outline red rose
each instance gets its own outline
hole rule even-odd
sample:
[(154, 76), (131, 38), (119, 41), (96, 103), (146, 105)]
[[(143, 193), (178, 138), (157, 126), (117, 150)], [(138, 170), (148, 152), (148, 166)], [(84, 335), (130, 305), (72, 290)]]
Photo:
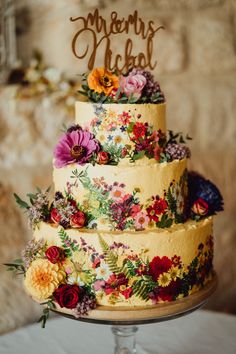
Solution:
[(48, 248), (45, 253), (46, 256), (49, 261), (54, 264), (60, 262), (65, 258), (65, 254), (63, 249), (59, 247), (55, 246), (52, 246)]
[(134, 124), (133, 129), (133, 133), (136, 139), (137, 138), (144, 137), (146, 133), (147, 129), (146, 125), (144, 123), (136, 122), (138, 123)]
[(73, 285), (69, 285), (63, 284), (58, 287), (53, 294), (55, 301), (58, 303), (60, 307), (64, 307), (70, 309), (72, 309), (76, 307), (81, 298), (83, 294), (82, 290), (79, 286), (75, 284)]
[(163, 273), (168, 271), (171, 267), (172, 266), (172, 262), (169, 258), (165, 256), (161, 258), (159, 256), (155, 256), (150, 263), (149, 268), (149, 272), (152, 277), (153, 277), (154, 281), (157, 281), (158, 277)]
[(76, 213), (71, 216), (70, 221), (70, 226), (74, 228), (82, 228), (84, 226), (86, 219), (86, 218), (85, 214), (81, 211), (77, 211)]
[(51, 221), (53, 221), (55, 223), (59, 223), (61, 219), (61, 217), (57, 209), (56, 208), (52, 208), (50, 216), (51, 217)]
[(109, 162), (110, 158), (110, 154), (104, 151), (100, 151), (102, 152), (98, 152), (97, 159), (97, 163), (102, 165), (103, 164), (107, 164)]
[(198, 198), (194, 203), (191, 209), (192, 210), (194, 214), (201, 216), (207, 215), (208, 211), (209, 211), (209, 207), (207, 202), (203, 199), (202, 198)]

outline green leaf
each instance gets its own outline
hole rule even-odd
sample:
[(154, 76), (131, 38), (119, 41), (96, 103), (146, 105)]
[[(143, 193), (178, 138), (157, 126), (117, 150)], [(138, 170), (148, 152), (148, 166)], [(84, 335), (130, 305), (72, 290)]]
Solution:
[(135, 97), (132, 93), (128, 100), (128, 103), (132, 103), (130, 104), (135, 103), (140, 99), (137, 97)]
[(137, 268), (139, 267), (137, 267), (133, 264), (131, 260), (127, 259), (126, 259), (123, 265), (121, 272), (124, 273), (127, 278), (131, 278), (136, 275), (136, 273), (135, 269)]
[(176, 214), (177, 205), (176, 201), (171, 192), (171, 190), (169, 186), (167, 193), (167, 195), (166, 195), (169, 207), (172, 213)]
[(152, 279), (150, 276), (142, 276), (140, 279), (135, 282), (134, 283), (132, 287), (133, 291), (133, 294), (142, 299), (146, 301), (148, 301), (150, 292), (152, 292), (157, 285)]
[(89, 87), (87, 85), (83, 84), (81, 85), (83, 86), (81, 86), (84, 91), (88, 91), (89, 89)]
[(14, 195), (16, 202), (20, 207), (20, 208), (25, 209), (29, 209), (30, 207), (27, 202), (23, 201), (15, 192)]
[(23, 261), (19, 262), (14, 261), (11, 263), (5, 263), (3, 264), (7, 267), (7, 271), (11, 271), (16, 275), (26, 274), (25, 273), (26, 271), (24, 266)]
[(79, 246), (73, 241), (71, 239), (63, 228), (61, 228), (58, 233), (62, 243), (63, 248), (64, 248), (65, 253), (67, 257), (72, 257), (72, 251), (74, 252), (78, 250), (79, 248)]
[(99, 239), (100, 245), (104, 253), (105, 257), (105, 259), (109, 267), (110, 271), (116, 274), (119, 274), (121, 271), (120, 267), (117, 266), (118, 256), (116, 255), (111, 251), (109, 246), (99, 233)]
[(88, 96), (86, 92), (81, 90), (78, 90), (77, 92), (82, 95), (87, 97)]
[(143, 151), (137, 152), (139, 153), (134, 153), (131, 158), (132, 161), (135, 161), (144, 157), (145, 153), (144, 149)]
[(161, 220), (156, 223), (157, 227), (162, 228), (168, 228), (172, 225), (173, 221), (173, 219), (167, 217), (169, 216), (167, 214), (163, 214), (161, 218)]
[(133, 122), (132, 122), (128, 125), (127, 130), (128, 133), (132, 133), (133, 129), (135, 123)]

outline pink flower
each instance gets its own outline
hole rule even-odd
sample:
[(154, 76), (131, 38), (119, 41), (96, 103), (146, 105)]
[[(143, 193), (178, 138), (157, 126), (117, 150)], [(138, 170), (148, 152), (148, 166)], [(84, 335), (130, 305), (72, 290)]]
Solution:
[(112, 122), (108, 125), (107, 130), (110, 131), (115, 130), (117, 126), (117, 123), (116, 122)]
[(134, 225), (136, 230), (141, 230), (145, 229), (146, 225), (147, 226), (149, 222), (149, 217), (144, 212), (140, 211), (140, 212), (136, 214), (135, 219), (134, 219), (135, 221)]
[(81, 165), (89, 161), (93, 153), (97, 153), (100, 148), (98, 141), (94, 137), (94, 135), (87, 131), (80, 129), (76, 129), (62, 135), (59, 142), (56, 146), (54, 151), (55, 165), (56, 168), (60, 168), (72, 163), (78, 162)]
[(124, 199), (122, 199), (124, 196), (125, 195), (124, 190), (122, 187), (118, 186), (113, 186), (111, 193), (111, 198), (115, 201), (120, 202)]
[(96, 117), (93, 119), (92, 120), (90, 123), (91, 126), (95, 126), (99, 121), (100, 120)]
[(95, 291), (98, 291), (102, 289), (105, 285), (105, 281), (103, 280), (96, 280), (93, 285)]
[(146, 84), (146, 79), (143, 75), (139, 74), (133, 74), (131, 73), (127, 76), (121, 76), (120, 78), (120, 82), (121, 92), (125, 93), (128, 98), (131, 96), (132, 96), (138, 99), (141, 96), (142, 92), (143, 89)]
[(131, 208), (131, 216), (134, 217), (141, 211), (141, 209), (140, 205), (133, 205)]

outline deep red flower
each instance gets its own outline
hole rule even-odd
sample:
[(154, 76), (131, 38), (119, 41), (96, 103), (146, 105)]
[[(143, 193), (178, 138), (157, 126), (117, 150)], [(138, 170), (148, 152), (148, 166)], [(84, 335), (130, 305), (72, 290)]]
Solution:
[(84, 213), (81, 211), (77, 211), (76, 213), (71, 216), (70, 221), (70, 226), (74, 228), (82, 228), (84, 225), (86, 221), (86, 217)]
[(146, 133), (147, 129), (146, 125), (143, 123), (138, 122), (134, 124), (133, 129), (133, 133), (135, 137), (136, 138), (138, 139), (144, 137)]
[(174, 266), (179, 266), (181, 262), (181, 257), (176, 255), (174, 255), (171, 259), (172, 262)]
[(126, 288), (125, 290), (121, 291), (121, 293), (125, 298), (126, 299), (130, 298), (130, 297), (132, 294), (132, 288), (130, 287)]
[(172, 262), (169, 258), (165, 256), (161, 258), (158, 256), (157, 256), (153, 258), (149, 265), (149, 272), (152, 277), (154, 281), (157, 281), (158, 277), (163, 273), (168, 271), (171, 267), (172, 266)]
[(154, 159), (157, 161), (159, 161), (161, 156), (162, 150), (157, 143), (156, 145), (155, 143), (153, 151), (154, 155)]
[(118, 290), (121, 285), (126, 285), (128, 284), (128, 280), (123, 273), (117, 274), (119, 275), (112, 274), (106, 282), (105, 287), (105, 293), (108, 295)]
[(70, 204), (71, 205), (77, 209), (77, 204), (75, 200), (71, 199), (68, 200), (68, 201)]
[(64, 250), (61, 248), (56, 246), (52, 246), (48, 248), (47, 249), (45, 253), (46, 256), (49, 261), (54, 264), (62, 261), (63, 259), (64, 261), (65, 255)]
[(127, 155), (128, 151), (126, 147), (124, 147), (123, 149), (122, 147), (121, 155), (123, 158)]
[(51, 221), (55, 223), (59, 223), (61, 219), (61, 216), (56, 208), (52, 208), (50, 215), (51, 219)]
[(207, 214), (209, 210), (209, 206), (207, 202), (203, 199), (202, 198), (198, 198), (194, 203), (192, 207), (192, 210), (194, 214), (201, 216), (207, 215)]
[(148, 214), (149, 218), (154, 221), (157, 222), (159, 221), (159, 219), (158, 215), (163, 214), (168, 206), (167, 202), (163, 199), (161, 198), (157, 200), (155, 200), (154, 204), (149, 207), (146, 209)]
[(178, 296), (180, 291), (181, 280), (179, 279), (175, 280), (177, 281), (171, 281), (171, 282), (167, 287), (163, 287), (159, 288), (158, 297), (159, 300), (166, 301), (170, 301), (174, 300), (174, 297)]
[(109, 162), (110, 158), (110, 154), (108, 152), (102, 151), (100, 152), (98, 152), (97, 159), (97, 163), (103, 165), (103, 164), (107, 164)]
[(76, 284), (72, 285), (67, 284), (63, 284), (58, 287), (53, 294), (55, 300), (59, 305), (60, 307), (64, 307), (70, 309), (71, 309), (75, 308), (82, 297), (83, 295), (83, 290), (77, 285)]

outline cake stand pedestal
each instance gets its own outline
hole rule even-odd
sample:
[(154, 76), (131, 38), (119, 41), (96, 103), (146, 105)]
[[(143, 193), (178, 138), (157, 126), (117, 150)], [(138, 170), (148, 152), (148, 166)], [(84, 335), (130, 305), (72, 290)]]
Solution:
[(134, 307), (132, 310), (125, 307), (119, 307), (99, 306), (94, 310), (91, 311), (88, 316), (76, 319), (72, 315), (59, 311), (59, 309), (53, 311), (61, 315), (74, 320), (98, 324), (112, 325), (111, 329), (115, 340), (115, 349), (114, 354), (149, 354), (144, 351), (136, 349), (136, 341), (135, 336), (138, 330), (137, 325), (140, 325), (154, 323), (171, 320), (188, 314), (202, 307), (213, 293), (217, 286), (217, 276), (214, 275), (213, 279), (201, 290), (185, 298), (177, 300), (173, 302), (159, 304), (154, 306), (144, 307)]

